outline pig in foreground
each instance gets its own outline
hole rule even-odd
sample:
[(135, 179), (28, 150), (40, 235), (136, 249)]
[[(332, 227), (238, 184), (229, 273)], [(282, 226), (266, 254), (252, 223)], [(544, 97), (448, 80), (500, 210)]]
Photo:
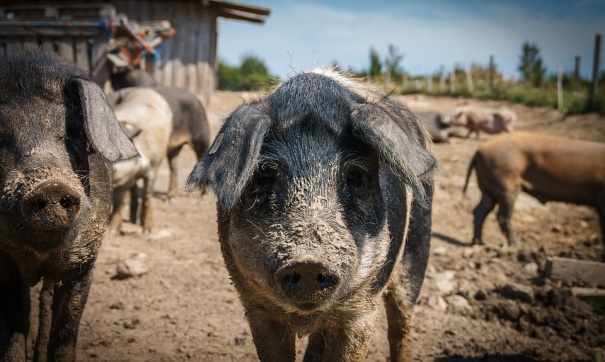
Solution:
[(511, 227), (511, 219), (516, 198), (522, 190), (542, 202), (557, 201), (595, 207), (599, 215), (602, 235), (605, 235), (605, 144), (524, 132), (516, 132), (498, 136), (483, 143), (473, 157), (469, 167), (463, 191), (465, 193), (472, 170), (476, 170), (478, 184), (482, 194), (481, 200), (474, 210), (474, 229), (473, 244), (482, 244), (481, 231), (486, 216), (499, 204), (497, 218), (502, 231), (511, 245), (518, 241)]
[(150, 233), (153, 226), (152, 207), (151, 205), (153, 190), (159, 167), (166, 156), (173, 124), (172, 123), (173, 115), (169, 105), (165, 98), (151, 88), (134, 88), (132, 92), (128, 92), (121, 97), (112, 105), (116, 116), (125, 131), (141, 155), (141, 157), (113, 165), (113, 208), (109, 228), (114, 232), (119, 231), (122, 220), (122, 211), (124, 196), (126, 192), (134, 188), (135, 192), (131, 192), (131, 221), (135, 224), (137, 220), (138, 198), (138, 188), (136, 184), (137, 180), (143, 179), (143, 188), (140, 215), (141, 224), (144, 233)]
[[(178, 171), (176, 159), (184, 145), (189, 145), (195, 152), (199, 160), (205, 155), (209, 148), (210, 144), (210, 130), (206, 111), (203, 105), (196, 95), (185, 89), (177, 87), (160, 86), (156, 86), (151, 88), (162, 96), (169, 104), (172, 114), (172, 131), (167, 151), (168, 162), (170, 171), (169, 188), (167, 194), (168, 201), (175, 199), (178, 189)], [(125, 88), (111, 94), (109, 97), (110, 104), (114, 105), (121, 97), (134, 90), (139, 89), (136, 87)]]
[(200, 188), (211, 187), (217, 198), (219, 237), (225, 262), (246, 311), (258, 355), (262, 361), (295, 361), (295, 336), (311, 335), (304, 360), (333, 361), (364, 361), (373, 332), (379, 306), (384, 299), (388, 317), (391, 358), (395, 361), (411, 359), (411, 339), (413, 307), (423, 281), (429, 253), (434, 159), (426, 149), (425, 132), (415, 115), (404, 106), (334, 72), (319, 70), (300, 74), (287, 81), (265, 99), (239, 107), (226, 120), (207, 155), (194, 168), (187, 182)]
[(503, 107), (495, 109), (470, 106), (466, 106), (457, 108), (453, 117), (453, 125), (467, 128), (468, 132), (465, 138), (469, 138), (472, 133), (476, 133), (476, 138), (479, 138), (480, 131), (490, 134), (495, 134), (503, 132), (512, 132), (514, 128), (514, 124), (517, 120), (517, 116), (515, 112), (507, 108)]
[(74, 361), (79, 324), (90, 288), (93, 266), (106, 228), (111, 206), (111, 177), (109, 164), (136, 156), (137, 151), (122, 131), (101, 89), (79, 70), (40, 53), (28, 52), (0, 59), (0, 361), (26, 361), (26, 338), (29, 332), (30, 288), (42, 280), (43, 284), (40, 296), (40, 320), (33, 360)]

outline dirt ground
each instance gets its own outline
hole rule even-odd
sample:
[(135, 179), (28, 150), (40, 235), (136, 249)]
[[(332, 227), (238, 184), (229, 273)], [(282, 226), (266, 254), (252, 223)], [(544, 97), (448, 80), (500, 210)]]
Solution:
[[(605, 310), (571, 296), (569, 284), (543, 278), (544, 265), (548, 256), (561, 256), (598, 261), (602, 250), (596, 213), (589, 208), (557, 203), (542, 204), (524, 194), (518, 201), (512, 222), (521, 240), (517, 247), (506, 247), (494, 215), (490, 214), (484, 228), (485, 246), (470, 246), (473, 208), (480, 199), (474, 176), (465, 197), (461, 192), (469, 160), (478, 145), (490, 136), (482, 135), (480, 140), (456, 138), (449, 144), (435, 144), (432, 150), (441, 163), (434, 201), (433, 234), (429, 267), (415, 314), (414, 339), (414, 359), (421, 361), (590, 361), (605, 357)], [(81, 325), (77, 355), (81, 361), (253, 361), (257, 359), (251, 335), (235, 290), (224, 267), (218, 243), (213, 195), (188, 194), (185, 190), (185, 179), (195, 163), (193, 152), (185, 148), (179, 160), (181, 190), (173, 205), (163, 201), (167, 185), (168, 168), (164, 164), (155, 189), (154, 209), (155, 229), (151, 235), (141, 234), (138, 226), (125, 222), (123, 235), (107, 235), (96, 265), (93, 286)], [(605, 142), (605, 118), (593, 114), (567, 117), (555, 110), (508, 105), (519, 114), (518, 129)], [(449, 113), (462, 103), (499, 105), (503, 103), (421, 96), (400, 97), (415, 111), (433, 110)], [(214, 135), (225, 116), (238, 104), (257, 95), (217, 92), (208, 110)], [(367, 361), (389, 361), (384, 313), (379, 321)], [(137, 253), (148, 270), (143, 276), (119, 280), (115, 278), (117, 265)], [(303, 351), (299, 346), (299, 361)]]

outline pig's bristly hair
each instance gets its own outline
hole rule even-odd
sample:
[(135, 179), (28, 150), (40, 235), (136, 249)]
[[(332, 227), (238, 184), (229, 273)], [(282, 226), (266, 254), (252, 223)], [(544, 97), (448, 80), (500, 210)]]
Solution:
[(411, 185), (419, 198), (425, 197), (421, 181), (436, 168), (436, 161), (425, 148), (427, 142), (426, 133), (412, 112), (403, 105), (363, 84), (331, 70), (319, 69), (299, 74), (283, 83), (277, 90), (262, 100), (240, 107), (230, 115), (223, 125), (209, 153), (195, 167), (188, 179), (188, 185), (203, 189), (210, 185), (217, 196), (219, 204), (226, 210), (230, 210), (239, 199), (258, 165), (264, 138), (273, 132), (286, 132), (291, 122), (300, 122), (307, 115), (315, 114), (314, 118), (320, 118), (328, 128), (338, 133), (348, 128), (355, 137), (375, 150), (383, 163), (405, 183)]

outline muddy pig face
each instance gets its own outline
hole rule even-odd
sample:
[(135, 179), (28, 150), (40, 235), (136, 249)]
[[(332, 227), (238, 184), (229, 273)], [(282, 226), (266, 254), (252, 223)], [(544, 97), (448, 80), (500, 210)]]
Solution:
[(39, 252), (46, 252), (63, 245), (67, 245), (75, 239), (83, 226), (91, 222), (91, 203), (89, 199), (90, 186), (87, 177), (91, 171), (89, 156), (97, 152), (109, 163), (137, 155), (136, 150), (121, 130), (100, 88), (90, 81), (69, 75), (66, 70), (49, 58), (31, 52), (18, 57), (0, 61), (0, 242), (29, 248)]
[(229, 228), (231, 245), (237, 262), (261, 284), (259, 290), (271, 290), (270, 298), (282, 305), (304, 310), (330, 306), (330, 301), (355, 288), (375, 274), (385, 258), (388, 243), (381, 243), (386, 232), (383, 202), (379, 184), (377, 155), (369, 147), (357, 144), (350, 135), (334, 133), (309, 117), (278, 136), (268, 138), (263, 146), (260, 163), (243, 195), (240, 203), (235, 207)]
[[(334, 79), (316, 74), (303, 74), (286, 83), (264, 101), (242, 106), (227, 119), (208, 154), (195, 168), (188, 179), (201, 189), (210, 185), (218, 199), (219, 221), (219, 235), (226, 261), (236, 287), (250, 290), (292, 312), (306, 312), (328, 309), (336, 303), (342, 302), (373, 282), (384, 265), (394, 262), (389, 257), (390, 240), (386, 213), (385, 194), (405, 194), (408, 187), (413, 187), (417, 176), (434, 167), (434, 159), (382, 108), (365, 100)], [(408, 200), (401, 200), (396, 207), (405, 210), (411, 198), (408, 193)]]

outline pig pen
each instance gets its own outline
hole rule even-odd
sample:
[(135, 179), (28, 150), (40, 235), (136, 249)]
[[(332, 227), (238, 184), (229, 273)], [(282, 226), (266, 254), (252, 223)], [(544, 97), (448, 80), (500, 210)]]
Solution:
[[(519, 196), (512, 222), (521, 242), (516, 247), (505, 247), (506, 241), (500, 233), (494, 214), (489, 214), (484, 227), (485, 246), (469, 246), (472, 235), (472, 210), (481, 197), (473, 174), (466, 197), (461, 192), (469, 160), (479, 144), (490, 136), (482, 134), (479, 140), (454, 138), (451, 144), (434, 144), (432, 150), (441, 163), (434, 197), (432, 246), (428, 269), (414, 318), (414, 359), (421, 361), (589, 361), (605, 357), (605, 310), (571, 296), (569, 283), (545, 279), (542, 273), (547, 256), (560, 256), (597, 261), (602, 251), (596, 212), (589, 208), (557, 203), (542, 204), (526, 195)], [(212, 195), (188, 194), (184, 187), (186, 178), (196, 161), (193, 151), (186, 147), (178, 161), (180, 190), (173, 204), (163, 202), (168, 186), (168, 167), (163, 163), (156, 183), (154, 203), (156, 226), (151, 236), (142, 234), (139, 226), (123, 222), (123, 235), (107, 235), (99, 254), (88, 304), (83, 316), (78, 343), (78, 359), (84, 361), (256, 361), (257, 357), (243, 310), (223, 264), (218, 242), (214, 199)], [(507, 105), (519, 115), (517, 129), (595, 140), (605, 142), (605, 118), (593, 114), (565, 117), (559, 111), (497, 102), (411, 96), (401, 98), (415, 111), (438, 111), (450, 115), (456, 107), (467, 103), (493, 107)], [(213, 136), (217, 132), (221, 120), (242, 101), (256, 98), (257, 94), (217, 92), (208, 110)], [(382, 310), (367, 361), (389, 361), (385, 318)], [(118, 277), (117, 265), (130, 257), (144, 268), (142, 276), (126, 278)], [(301, 361), (304, 344), (297, 344)]]

